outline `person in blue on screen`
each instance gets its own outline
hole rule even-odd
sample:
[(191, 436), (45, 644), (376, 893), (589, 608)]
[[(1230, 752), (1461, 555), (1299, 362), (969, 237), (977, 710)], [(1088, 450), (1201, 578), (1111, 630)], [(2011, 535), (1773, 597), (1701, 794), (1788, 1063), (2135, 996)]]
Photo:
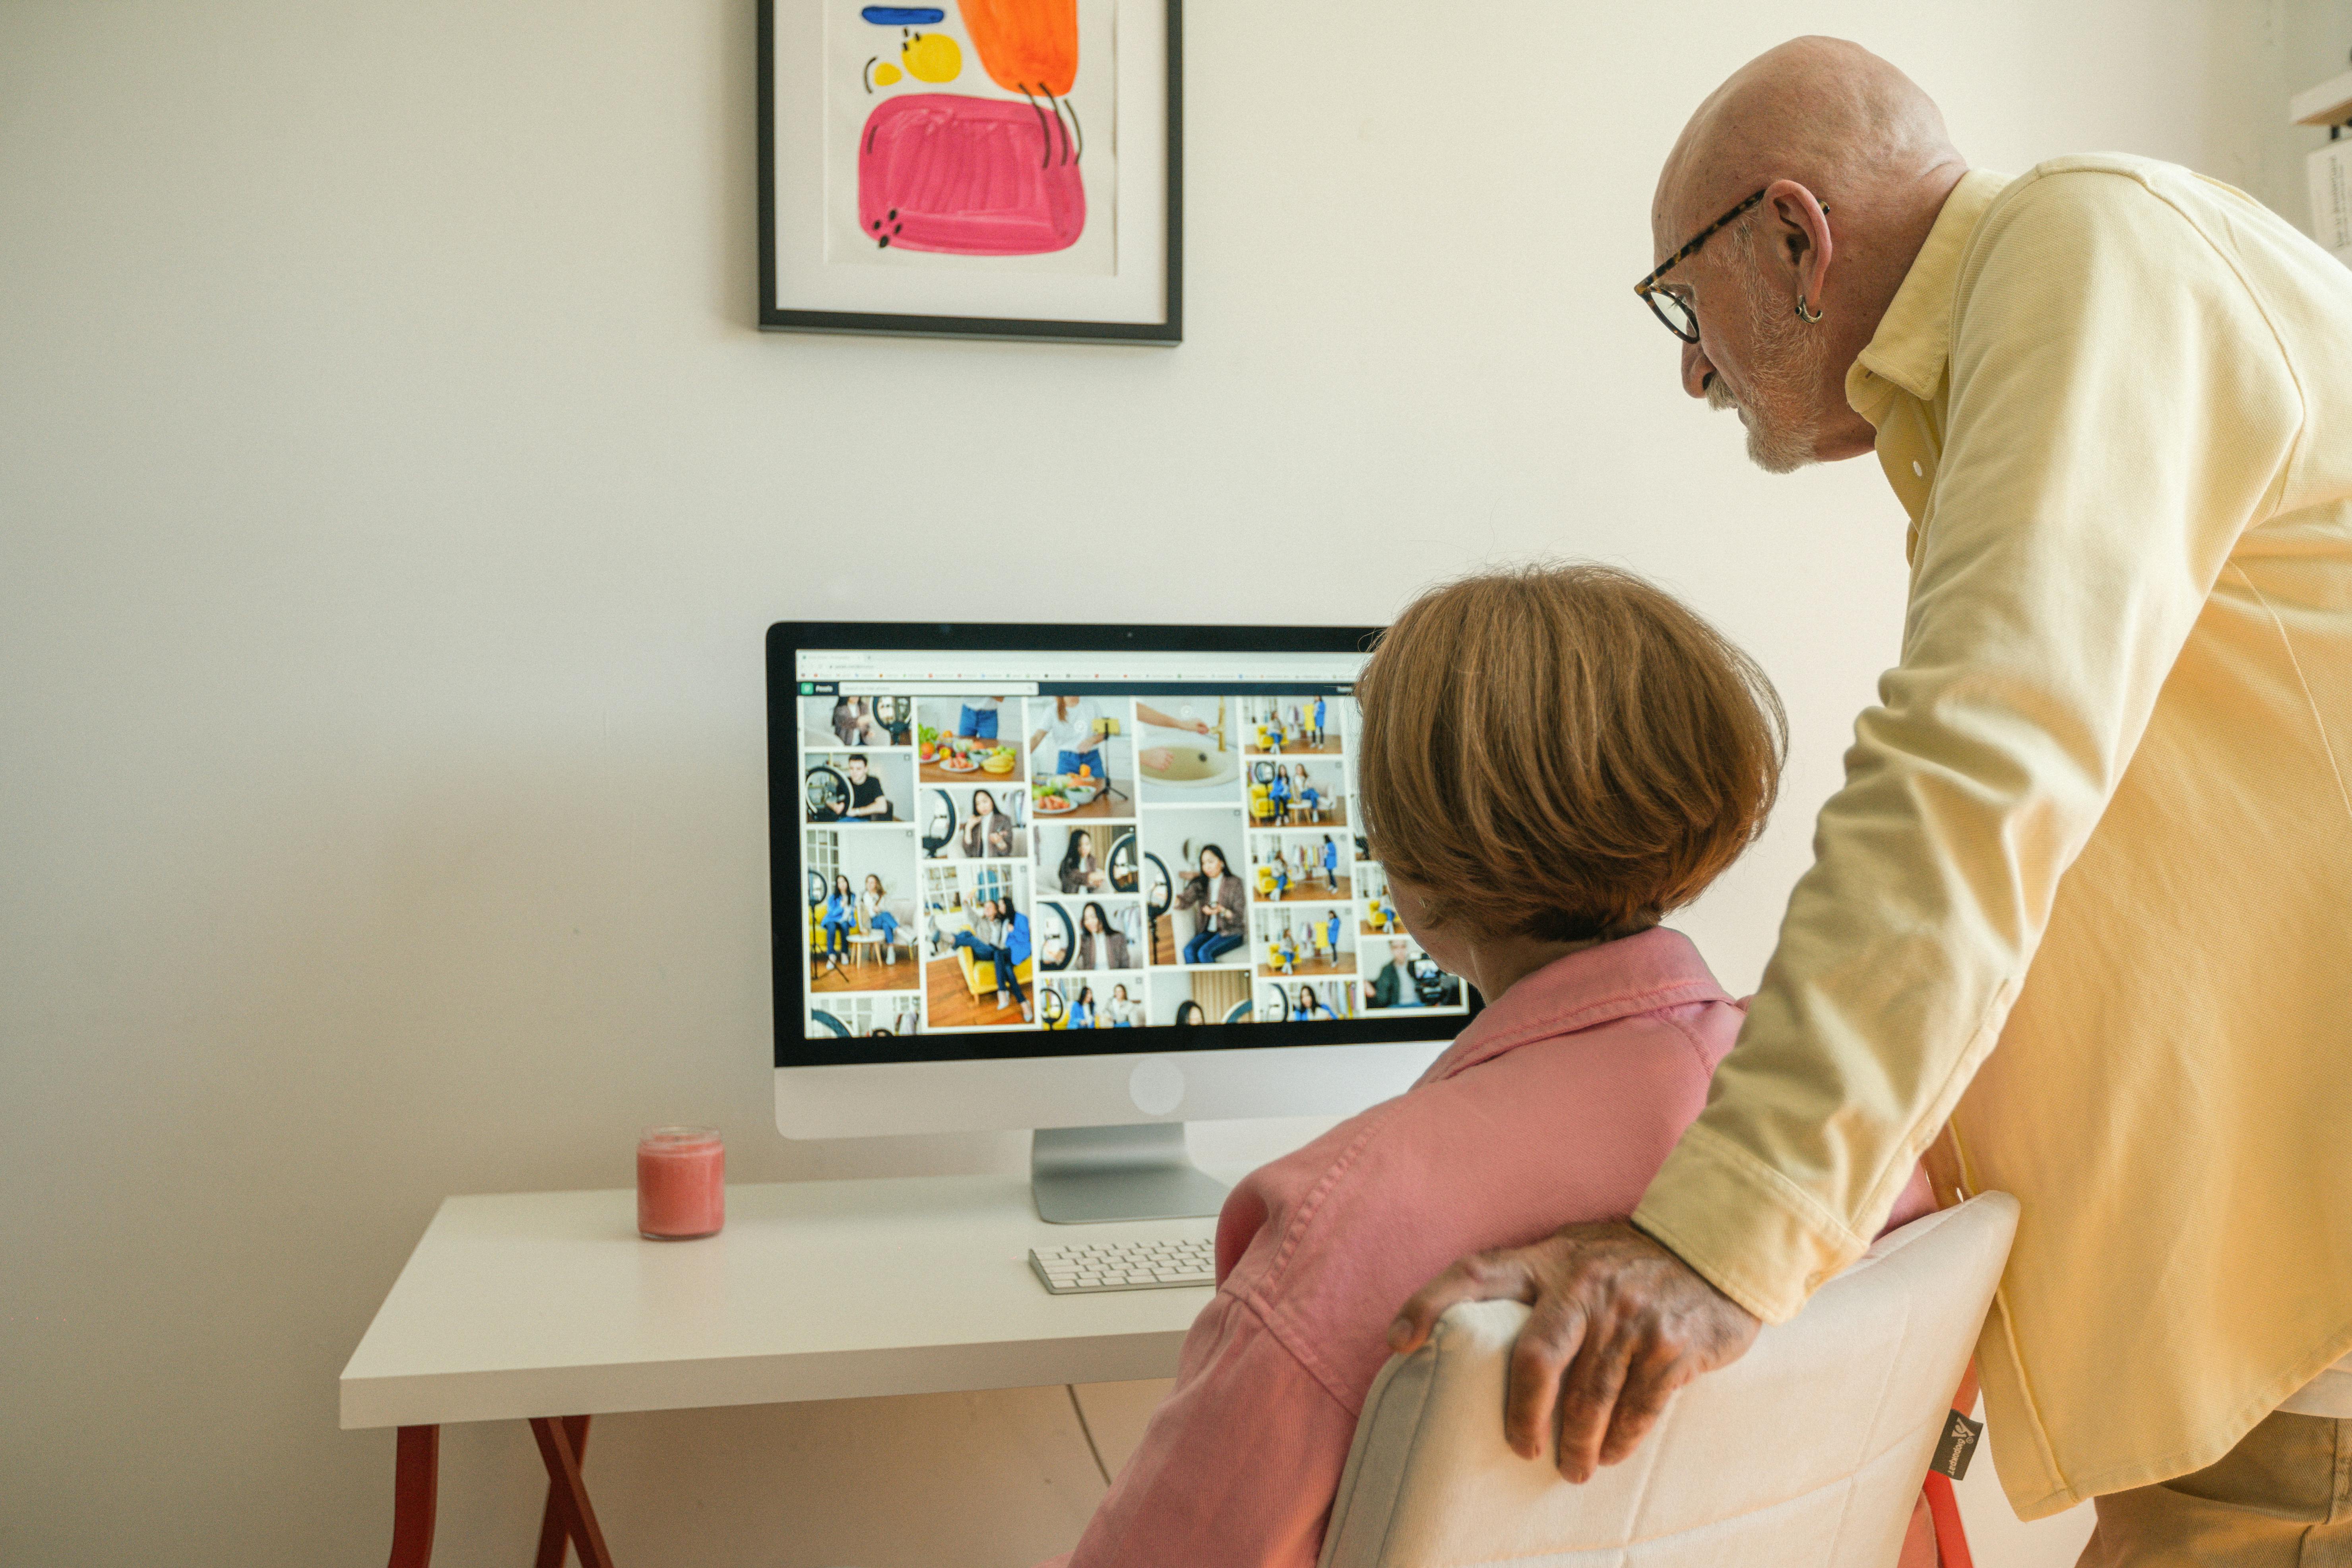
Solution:
[(971, 739), (994, 740), (998, 738), (999, 715), (1003, 700), (1001, 696), (971, 699), (961, 705), (956, 733), (960, 736)]
[(1076, 774), (1085, 768), (1096, 781), (1108, 778), (1100, 743), (1105, 720), (1097, 703), (1087, 698), (1062, 696), (1055, 698), (1045, 723), (1031, 736), (1029, 748), (1033, 752), (1050, 736), (1056, 756), (1055, 773)]
[(856, 901), (847, 876), (836, 871), (833, 891), (826, 900), (822, 924), (825, 938), (825, 953), (829, 969), (838, 971), (842, 966), (839, 959), (847, 952), (846, 936), (855, 927), (856, 920)]
[(1302, 1021), (1311, 1020), (1318, 1016), (1336, 1020), (1337, 1016), (1317, 994), (1311, 984), (1302, 984), (1299, 987), (1294, 1015)]
[(1325, 699), (1318, 695), (1314, 701), (1312, 711), (1312, 742), (1318, 748), (1324, 743), (1326, 735), (1327, 710)]
[(1075, 1029), (1089, 1029), (1096, 1026), (1096, 1007), (1090, 984), (1082, 984), (1069, 1010), (1067, 1028)]
[(1337, 909), (1328, 911), (1326, 925), (1326, 933), (1333, 962), (1338, 963), (1339, 955), (1339, 938), (1341, 931), (1341, 918)]
[(1017, 969), (1031, 958), (1031, 929), (1029, 918), (1018, 910), (1011, 896), (1007, 894), (998, 901), (1003, 929), (1001, 950), (1003, 956), (996, 967), (1002, 988), (999, 1008), (1008, 1005), (1001, 997), (1008, 991), (1011, 1001), (1020, 1005), (1024, 1022), (1032, 1017), (1031, 1005), (1021, 988)]
[(1336, 872), (1338, 862), (1338, 848), (1331, 836), (1327, 833), (1323, 836), (1321, 858), (1329, 890), (1338, 890), (1339, 883)]
[(887, 907), (887, 897), (884, 886), (877, 875), (867, 874), (860, 905), (867, 928), (882, 935), (886, 964), (895, 964), (899, 926), (898, 921)]
[(1019, 965), (1031, 958), (1031, 930), (1028, 917), (1019, 912), (1009, 895), (999, 899), (982, 900), (973, 908), (970, 930), (955, 932), (951, 945), (971, 950), (976, 961), (991, 963), (996, 981), (996, 1005), (1000, 1011), (1018, 1002), (1024, 1023), (1034, 1018), (1032, 1005), (1023, 990), (1017, 972)]

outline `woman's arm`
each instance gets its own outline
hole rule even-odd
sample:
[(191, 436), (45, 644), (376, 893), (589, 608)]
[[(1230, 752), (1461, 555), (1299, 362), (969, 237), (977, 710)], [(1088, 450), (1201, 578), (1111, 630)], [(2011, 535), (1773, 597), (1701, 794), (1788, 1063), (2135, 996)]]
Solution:
[(1188, 730), (1197, 734), (1208, 734), (1211, 727), (1203, 721), (1177, 719), (1139, 701), (1136, 706), (1139, 721), (1166, 728)]
[(1313, 1568), (1351, 1438), (1355, 1418), (1293, 1358), (1250, 1309), (1221, 1290), (1187, 1334), (1175, 1384), (1068, 1558), (1069, 1568), (1197, 1568), (1202, 1563), (1248, 1564), (1255, 1568)]

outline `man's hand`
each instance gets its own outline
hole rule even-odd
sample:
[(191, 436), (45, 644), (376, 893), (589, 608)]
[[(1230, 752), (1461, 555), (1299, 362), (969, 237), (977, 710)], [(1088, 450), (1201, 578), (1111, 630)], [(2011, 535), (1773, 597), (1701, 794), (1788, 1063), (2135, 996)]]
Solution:
[(1475, 1254), (1459, 1261), (1408, 1300), (1390, 1331), (1390, 1348), (1400, 1355), (1419, 1348), (1446, 1309), (1462, 1301), (1505, 1299), (1531, 1303), (1533, 1310), (1510, 1358), (1506, 1415), (1506, 1439), (1522, 1458), (1537, 1458), (1557, 1419), (1559, 1474), (1575, 1484), (1629, 1457), (1653, 1427), (1670, 1394), (1683, 1384), (1736, 1361), (1751, 1344), (1761, 1324), (1664, 1247), (1623, 1220), (1570, 1226), (1531, 1246)]

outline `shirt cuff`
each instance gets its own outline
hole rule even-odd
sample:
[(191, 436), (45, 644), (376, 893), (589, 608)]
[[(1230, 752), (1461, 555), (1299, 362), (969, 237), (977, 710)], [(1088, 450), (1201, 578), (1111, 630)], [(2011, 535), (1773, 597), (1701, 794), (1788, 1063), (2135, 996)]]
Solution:
[(1693, 1123), (1685, 1132), (1632, 1216), (1633, 1224), (1668, 1248), (1738, 1305), (1767, 1323), (1782, 1323), (1796, 1314), (1811, 1293), (1865, 1251), (1868, 1246), (1784, 1176), (1701, 1123)]

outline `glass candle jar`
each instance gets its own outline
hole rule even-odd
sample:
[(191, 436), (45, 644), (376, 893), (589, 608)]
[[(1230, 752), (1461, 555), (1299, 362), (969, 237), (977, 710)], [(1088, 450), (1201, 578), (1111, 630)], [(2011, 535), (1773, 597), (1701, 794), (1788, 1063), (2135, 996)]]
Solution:
[(639, 1232), (646, 1238), (663, 1240), (689, 1239), (716, 1234), (724, 1226), (724, 1144), (717, 1129), (694, 1126), (664, 1126), (646, 1130), (637, 1147), (637, 1205)]

